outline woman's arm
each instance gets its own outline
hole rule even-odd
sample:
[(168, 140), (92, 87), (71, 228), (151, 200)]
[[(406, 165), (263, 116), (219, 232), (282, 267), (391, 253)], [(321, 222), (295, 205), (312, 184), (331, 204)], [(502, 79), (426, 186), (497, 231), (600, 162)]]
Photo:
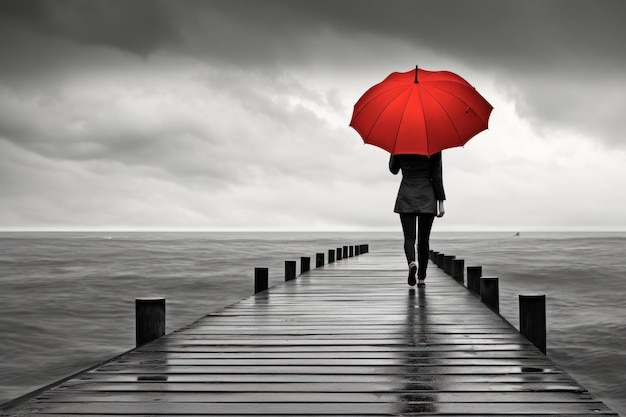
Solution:
[(441, 154), (440, 152), (431, 156), (431, 178), (435, 194), (436, 200), (441, 201), (446, 199), (443, 183), (442, 172), (442, 161)]
[(444, 206), (444, 201), (442, 200), (438, 200), (437, 203), (437, 212), (436, 216), (439, 217), (443, 217), (445, 213)]
[(398, 159), (395, 155), (391, 155), (390, 157), (389, 164), (389, 169), (391, 173), (395, 175), (399, 173), (400, 167)]

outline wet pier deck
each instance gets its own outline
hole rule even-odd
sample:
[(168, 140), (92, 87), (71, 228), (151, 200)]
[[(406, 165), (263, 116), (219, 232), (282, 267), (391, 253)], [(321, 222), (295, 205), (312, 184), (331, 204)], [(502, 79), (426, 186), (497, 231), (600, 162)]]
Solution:
[(17, 407), (10, 415), (135, 416), (139, 415), (196, 416), (298, 416), (476, 415), (485, 416), (537, 415), (580, 416), (617, 415), (580, 386), (509, 325), (435, 265), (430, 265), (426, 289), (408, 289), (402, 254), (376, 250), (371, 253), (344, 259), (317, 269), (205, 317), (191, 325), (51, 388)]

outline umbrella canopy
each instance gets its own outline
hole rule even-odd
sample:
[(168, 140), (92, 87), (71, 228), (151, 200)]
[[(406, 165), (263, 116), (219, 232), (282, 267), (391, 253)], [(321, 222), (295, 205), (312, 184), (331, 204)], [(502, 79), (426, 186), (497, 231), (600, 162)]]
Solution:
[(392, 154), (412, 154), (431, 155), (444, 149), (462, 146), (474, 136), (488, 127), (488, 120), (493, 107), (466, 81), (456, 74), (446, 71), (428, 71), (417, 68), (404, 73), (394, 72), (381, 82), (365, 92), (355, 105), (350, 125), (360, 134), (365, 143), (374, 145), (386, 150)]

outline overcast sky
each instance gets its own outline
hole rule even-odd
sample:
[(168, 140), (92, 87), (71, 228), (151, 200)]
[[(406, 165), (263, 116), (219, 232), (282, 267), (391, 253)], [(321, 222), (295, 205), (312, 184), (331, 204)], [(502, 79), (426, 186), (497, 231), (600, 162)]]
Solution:
[(410, 71), (417, 63), (422, 69), (454, 71), (473, 84), (494, 107), (489, 127), (463, 147), (443, 152), (446, 216), (437, 220), (433, 230), (626, 230), (626, 143), (623, 136), (626, 89), (626, 2), (619, 0), (580, 1), (560, 0), (292, 1), (4, 0), (0, 1), (0, 229), (351, 230), (400, 230), (393, 208), (400, 178), (389, 173), (387, 152), (364, 143), (349, 124), (353, 106), (362, 93), (394, 71)]

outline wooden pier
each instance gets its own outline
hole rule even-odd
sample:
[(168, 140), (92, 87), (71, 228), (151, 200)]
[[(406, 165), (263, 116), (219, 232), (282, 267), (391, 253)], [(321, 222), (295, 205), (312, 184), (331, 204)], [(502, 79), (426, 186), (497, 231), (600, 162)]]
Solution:
[(408, 288), (402, 248), (376, 249), (368, 254), (344, 258), (310, 271), (203, 318), (194, 323), (37, 394), (34, 398), (17, 403), (3, 415), (157, 416), (378, 416), (401, 415), (494, 416), (598, 416), (617, 415), (548, 359), (544, 354), (472, 293), (431, 262), (426, 288)]

